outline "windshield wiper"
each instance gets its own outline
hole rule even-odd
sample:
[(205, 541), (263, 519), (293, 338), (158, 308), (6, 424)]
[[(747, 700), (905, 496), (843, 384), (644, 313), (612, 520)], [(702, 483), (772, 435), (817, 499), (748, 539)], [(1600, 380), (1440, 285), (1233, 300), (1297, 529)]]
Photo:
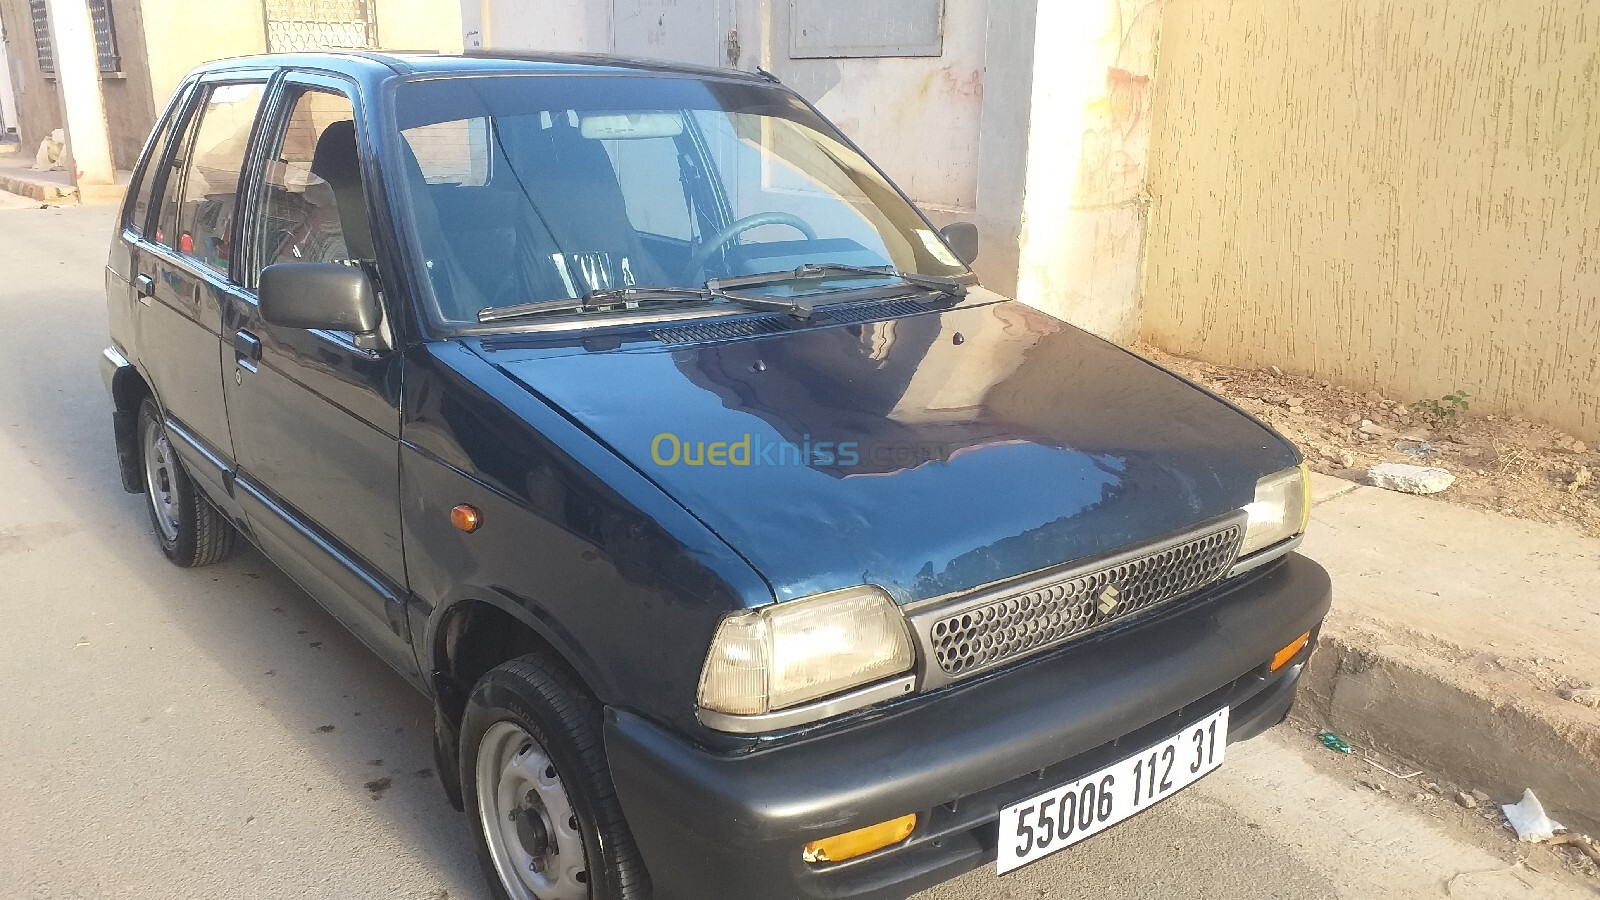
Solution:
[(487, 324), (540, 315), (564, 313), (592, 313), (634, 309), (647, 304), (688, 300), (722, 300), (758, 310), (784, 312), (801, 319), (809, 318), (813, 311), (812, 303), (801, 298), (770, 298), (736, 294), (709, 285), (705, 288), (652, 287), (631, 287), (589, 291), (581, 297), (560, 299), (486, 308), (479, 311), (477, 318), (480, 323)]
[(893, 266), (864, 266), (835, 263), (806, 263), (791, 271), (786, 271), (717, 279), (707, 282), (707, 288), (714, 290), (725, 290), (764, 286), (792, 281), (825, 279), (837, 275), (893, 278), (916, 286), (944, 292), (956, 297), (965, 296), (968, 286), (956, 278), (900, 272)]

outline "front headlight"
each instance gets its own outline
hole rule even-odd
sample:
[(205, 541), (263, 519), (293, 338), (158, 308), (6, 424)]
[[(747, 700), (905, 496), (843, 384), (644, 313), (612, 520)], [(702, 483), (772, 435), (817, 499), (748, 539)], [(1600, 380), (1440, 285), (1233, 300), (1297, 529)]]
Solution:
[(860, 587), (731, 614), (719, 626), (702, 673), (698, 698), (701, 709), (738, 716), (761, 715), (812, 701), (910, 671), (914, 662), (914, 651), (905, 618), (893, 600), (876, 587)]
[(1299, 466), (1260, 479), (1257, 484), (1254, 501), (1244, 508), (1247, 515), (1246, 530), (1239, 556), (1243, 558), (1302, 533), (1306, 527), (1311, 509), (1309, 471), (1303, 462)]

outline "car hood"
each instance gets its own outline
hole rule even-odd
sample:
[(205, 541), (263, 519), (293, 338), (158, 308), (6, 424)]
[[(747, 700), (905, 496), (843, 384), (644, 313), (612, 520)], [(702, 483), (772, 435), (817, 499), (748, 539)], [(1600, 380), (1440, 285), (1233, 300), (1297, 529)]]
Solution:
[(647, 341), (554, 345), (507, 336), (477, 342), (483, 358), (570, 417), (666, 491), (744, 557), (768, 580), (779, 600), (861, 584), (876, 584), (903, 603), (954, 593), (1181, 530), (1250, 503), (1257, 478), (1296, 464), (1296, 451), (1261, 423), (1140, 357), (1013, 301), (983, 303), (986, 293), (976, 290), (964, 306), (880, 321), (826, 325), (733, 340), (674, 343), (683, 333), (661, 333)]

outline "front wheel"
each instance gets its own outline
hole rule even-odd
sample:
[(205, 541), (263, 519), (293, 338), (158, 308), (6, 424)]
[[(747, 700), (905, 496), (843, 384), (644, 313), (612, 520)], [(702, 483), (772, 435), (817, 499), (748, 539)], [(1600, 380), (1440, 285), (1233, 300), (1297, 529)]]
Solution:
[(184, 567), (204, 566), (224, 560), (234, 548), (236, 530), (195, 486), (176, 455), (155, 402), (147, 397), (141, 404), (139, 418), (140, 448), (145, 478), (145, 491), (151, 520), (161, 549), (170, 561)]
[(463, 796), (484, 871), (498, 900), (639, 900), (649, 896), (647, 877), (616, 797), (603, 749), (598, 705), (565, 672), (538, 656), (526, 656), (490, 670), (473, 689), (462, 721), (460, 755)]

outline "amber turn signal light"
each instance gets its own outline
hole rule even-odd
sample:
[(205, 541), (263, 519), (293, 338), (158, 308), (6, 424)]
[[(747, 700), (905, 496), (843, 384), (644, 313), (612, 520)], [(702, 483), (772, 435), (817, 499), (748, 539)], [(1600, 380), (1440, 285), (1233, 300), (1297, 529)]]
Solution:
[(854, 831), (809, 843), (804, 847), (803, 858), (806, 863), (840, 862), (868, 854), (900, 842), (909, 837), (916, 827), (917, 815), (911, 814)]
[(1309, 642), (1311, 635), (1308, 631), (1283, 648), (1274, 655), (1271, 663), (1270, 670), (1275, 672), (1287, 665)]
[(461, 504), (454, 507), (451, 511), (451, 522), (459, 530), (466, 533), (472, 533), (479, 529), (482, 523), (482, 516), (478, 509), (468, 504)]

